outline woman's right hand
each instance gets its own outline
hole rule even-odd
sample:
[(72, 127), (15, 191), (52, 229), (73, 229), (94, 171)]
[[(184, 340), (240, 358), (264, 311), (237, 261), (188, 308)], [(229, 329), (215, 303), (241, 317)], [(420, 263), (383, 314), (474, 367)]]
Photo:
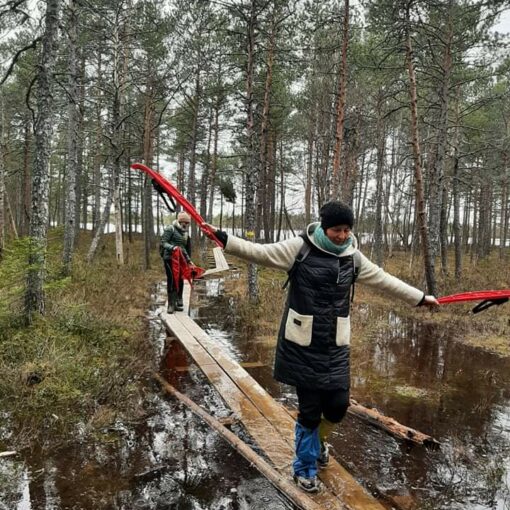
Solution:
[(202, 227), (205, 227), (205, 229), (208, 229), (214, 233), (218, 230), (218, 228), (210, 224), (204, 222), (204, 223), (201, 224)]

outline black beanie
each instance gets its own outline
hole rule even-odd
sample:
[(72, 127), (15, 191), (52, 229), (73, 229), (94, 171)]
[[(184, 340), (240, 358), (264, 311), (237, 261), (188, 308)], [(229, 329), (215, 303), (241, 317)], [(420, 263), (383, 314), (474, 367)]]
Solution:
[(354, 222), (353, 212), (350, 206), (340, 201), (330, 201), (323, 205), (320, 210), (321, 226), (324, 231), (325, 231), (329, 228), (340, 225), (347, 225), (352, 229)]

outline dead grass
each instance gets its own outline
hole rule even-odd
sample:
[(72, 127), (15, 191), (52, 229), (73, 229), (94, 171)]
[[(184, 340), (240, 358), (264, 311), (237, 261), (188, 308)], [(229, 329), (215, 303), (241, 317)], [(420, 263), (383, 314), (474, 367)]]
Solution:
[[(474, 304), (467, 303), (444, 306), (434, 311), (424, 308), (415, 309), (402, 302), (390, 301), (383, 295), (359, 283), (356, 287), (355, 309), (367, 303), (374, 311), (392, 310), (405, 317), (418, 317), (423, 321), (446, 324), (456, 332), (456, 340), (505, 356), (510, 356), (510, 304), (505, 304), (476, 315), (469, 313)], [(256, 306), (246, 300), (246, 263), (235, 258), (235, 263), (241, 270), (241, 279), (233, 284), (230, 291), (236, 295), (239, 306), (240, 322), (245, 330), (254, 336), (264, 336), (277, 334), (286, 294), (281, 288), (286, 278), (286, 273), (264, 268), (259, 269), (260, 300)], [(499, 253), (496, 251), (484, 261), (470, 262), (469, 257), (465, 257), (462, 278), (457, 282), (453, 276), (438, 276), (439, 295), (447, 295), (460, 292), (491, 289), (510, 289), (510, 265), (499, 259)], [(409, 253), (395, 252), (393, 256), (385, 261), (384, 270), (419, 288), (426, 288), (422, 277), (423, 271), (421, 259), (412, 260)], [(375, 330), (383, 326), (372, 319), (368, 321), (355, 311), (351, 326), (358, 345), (370, 340)], [(453, 254), (449, 255), (449, 264), (453, 271)]]
[(26, 328), (16, 312), (16, 307), (4, 308), (0, 318), (0, 406), (8, 418), (10, 435), (0, 439), (0, 446), (21, 448), (32, 444), (64, 440), (72, 435), (77, 423), (84, 424), (90, 432), (120, 418), (141, 416), (140, 404), (141, 386), (139, 381), (151, 359), (151, 346), (147, 340), (145, 314), (149, 306), (151, 285), (164, 277), (156, 249), (152, 260), (153, 270), (143, 271), (141, 258), (142, 248), (141, 240), (137, 239), (128, 247), (128, 260), (125, 266), (117, 267), (114, 255), (114, 237), (108, 235), (93, 264), (87, 265), (84, 260), (91, 238), (90, 233), (81, 232), (71, 278), (60, 279), (57, 271), (60, 253), (60, 236), (54, 234), (50, 245), (49, 280), (52, 284), (47, 294), (47, 313)]

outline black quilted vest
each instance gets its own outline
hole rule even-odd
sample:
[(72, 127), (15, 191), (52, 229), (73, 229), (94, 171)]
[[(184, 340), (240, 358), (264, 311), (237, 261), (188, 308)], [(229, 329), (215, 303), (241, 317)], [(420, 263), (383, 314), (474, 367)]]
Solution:
[(278, 381), (294, 386), (309, 389), (348, 389), (350, 384), (349, 345), (350, 329), (349, 316), (351, 287), (354, 281), (354, 263), (353, 256), (336, 257), (312, 246), (310, 253), (302, 262), (298, 263), (292, 273), (287, 301), (279, 331), (274, 370), (274, 376)]

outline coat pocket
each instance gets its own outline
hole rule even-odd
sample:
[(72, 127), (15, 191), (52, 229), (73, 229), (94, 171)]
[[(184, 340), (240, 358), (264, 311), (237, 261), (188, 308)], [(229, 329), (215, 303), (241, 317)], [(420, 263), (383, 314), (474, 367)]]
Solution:
[(350, 345), (350, 317), (337, 317), (336, 340), (336, 346)]
[(289, 309), (285, 329), (285, 338), (290, 341), (302, 346), (310, 346), (312, 338), (313, 315), (302, 315), (290, 308)]

